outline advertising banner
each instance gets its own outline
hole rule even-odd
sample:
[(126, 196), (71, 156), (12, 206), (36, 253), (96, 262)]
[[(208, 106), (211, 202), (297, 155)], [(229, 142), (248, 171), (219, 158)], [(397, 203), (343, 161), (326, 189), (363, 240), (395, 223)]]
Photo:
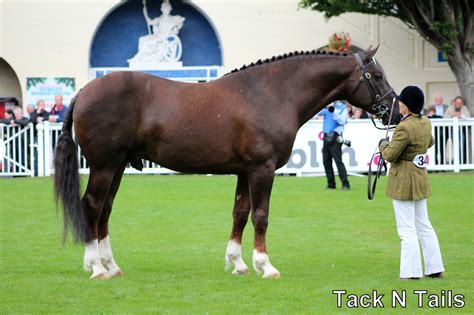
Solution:
[[(322, 120), (311, 120), (304, 125), (299, 131), (295, 140), (291, 156), (287, 164), (278, 170), (277, 173), (291, 173), (299, 175), (324, 173), (324, 168), (322, 154), (323, 141)], [(360, 120), (349, 120), (346, 126), (343, 135), (343, 139), (351, 141), (351, 146), (342, 145), (342, 155), (343, 161), (348, 172), (359, 173), (363, 173), (368, 171), (368, 167), (372, 156), (376, 151), (379, 140), (385, 137), (386, 131), (376, 129), (368, 118)], [(433, 146), (428, 152), (428, 166), (431, 161), (435, 161), (431, 157), (434, 153)], [(374, 170), (378, 161), (377, 155), (373, 161), (372, 170)], [(335, 163), (333, 163), (334, 172), (338, 172)], [(391, 130), (388, 137), (392, 136), (393, 132)]]
[(50, 110), (54, 103), (54, 99), (55, 95), (63, 95), (63, 105), (64, 103), (67, 107), (75, 94), (75, 78), (67, 77), (27, 77), (27, 85), (26, 96), (28, 105), (36, 106), (36, 102), (39, 100), (44, 100), (46, 105), (46, 110)]

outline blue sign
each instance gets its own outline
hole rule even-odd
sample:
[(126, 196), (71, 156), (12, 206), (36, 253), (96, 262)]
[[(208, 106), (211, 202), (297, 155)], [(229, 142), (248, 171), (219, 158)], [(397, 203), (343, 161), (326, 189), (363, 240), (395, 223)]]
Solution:
[(438, 56), (437, 61), (440, 62), (447, 62), (447, 57), (446, 53), (442, 52), (443, 51), (438, 51)]

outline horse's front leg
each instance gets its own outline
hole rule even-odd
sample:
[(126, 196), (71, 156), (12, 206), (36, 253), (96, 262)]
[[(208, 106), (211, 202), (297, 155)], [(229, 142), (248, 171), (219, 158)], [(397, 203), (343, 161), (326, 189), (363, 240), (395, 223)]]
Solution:
[(253, 169), (248, 175), (249, 187), (251, 200), (252, 216), (252, 220), (255, 232), (254, 240), (253, 263), (254, 269), (259, 273), (263, 273), (263, 278), (280, 278), (280, 272), (271, 264), (267, 253), (266, 242), (266, 232), (268, 224), (269, 206), (269, 202), (274, 178), (275, 164), (268, 162)]
[(238, 178), (235, 196), (233, 215), (233, 225), (230, 239), (227, 246), (225, 258), (226, 270), (234, 266), (233, 274), (248, 274), (249, 269), (242, 258), (241, 244), (242, 242), (242, 234), (247, 222), (250, 209), (250, 205), (249, 188), (246, 174), (239, 174)]

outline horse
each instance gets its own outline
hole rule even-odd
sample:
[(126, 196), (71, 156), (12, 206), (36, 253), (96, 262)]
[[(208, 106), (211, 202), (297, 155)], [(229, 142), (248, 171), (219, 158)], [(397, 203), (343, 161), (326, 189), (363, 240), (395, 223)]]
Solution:
[[(253, 268), (265, 278), (280, 277), (280, 272), (271, 263), (267, 252), (266, 239), (269, 211), (269, 204), (275, 170), (287, 164), (298, 129), (325, 106), (336, 100), (347, 100), (352, 104), (376, 115), (384, 124), (388, 124), (389, 105), (396, 94), (387, 81), (383, 71), (373, 58), (378, 48), (370, 48), (357, 54), (335, 53), (314, 50), (290, 53), (257, 62), (233, 71), (214, 81), (203, 83), (187, 83), (173, 81), (138, 72), (115, 72), (89, 82), (75, 96), (70, 104), (55, 151), (54, 164), (54, 183), (56, 202), (62, 203), (64, 220), (64, 237), (71, 226), (75, 241), (85, 244), (84, 270), (91, 273), (91, 279), (106, 279), (123, 274), (113, 257), (109, 235), (108, 222), (124, 170), (128, 164), (139, 170), (143, 168), (142, 160), (146, 159), (178, 172), (204, 174), (237, 174), (237, 181), (233, 211), (233, 224), (225, 255), (226, 267), (233, 267), (232, 274), (248, 274), (249, 270), (242, 257), (241, 245), (242, 235), (250, 213), (254, 229)], [(81, 199), (76, 144), (80, 146), (90, 168), (90, 174), (84, 194)], [(397, 103), (393, 110), (393, 123), (400, 120)], [(73, 137), (72, 127), (73, 123), (77, 144)]]

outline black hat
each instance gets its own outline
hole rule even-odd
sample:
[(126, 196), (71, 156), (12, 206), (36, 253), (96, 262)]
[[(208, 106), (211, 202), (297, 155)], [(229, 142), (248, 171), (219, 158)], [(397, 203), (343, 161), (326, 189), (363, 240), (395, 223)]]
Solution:
[(424, 96), (423, 92), (419, 87), (413, 86), (406, 86), (402, 91), (398, 97), (398, 99), (406, 105), (412, 113), (418, 114), (422, 111), (424, 103)]

